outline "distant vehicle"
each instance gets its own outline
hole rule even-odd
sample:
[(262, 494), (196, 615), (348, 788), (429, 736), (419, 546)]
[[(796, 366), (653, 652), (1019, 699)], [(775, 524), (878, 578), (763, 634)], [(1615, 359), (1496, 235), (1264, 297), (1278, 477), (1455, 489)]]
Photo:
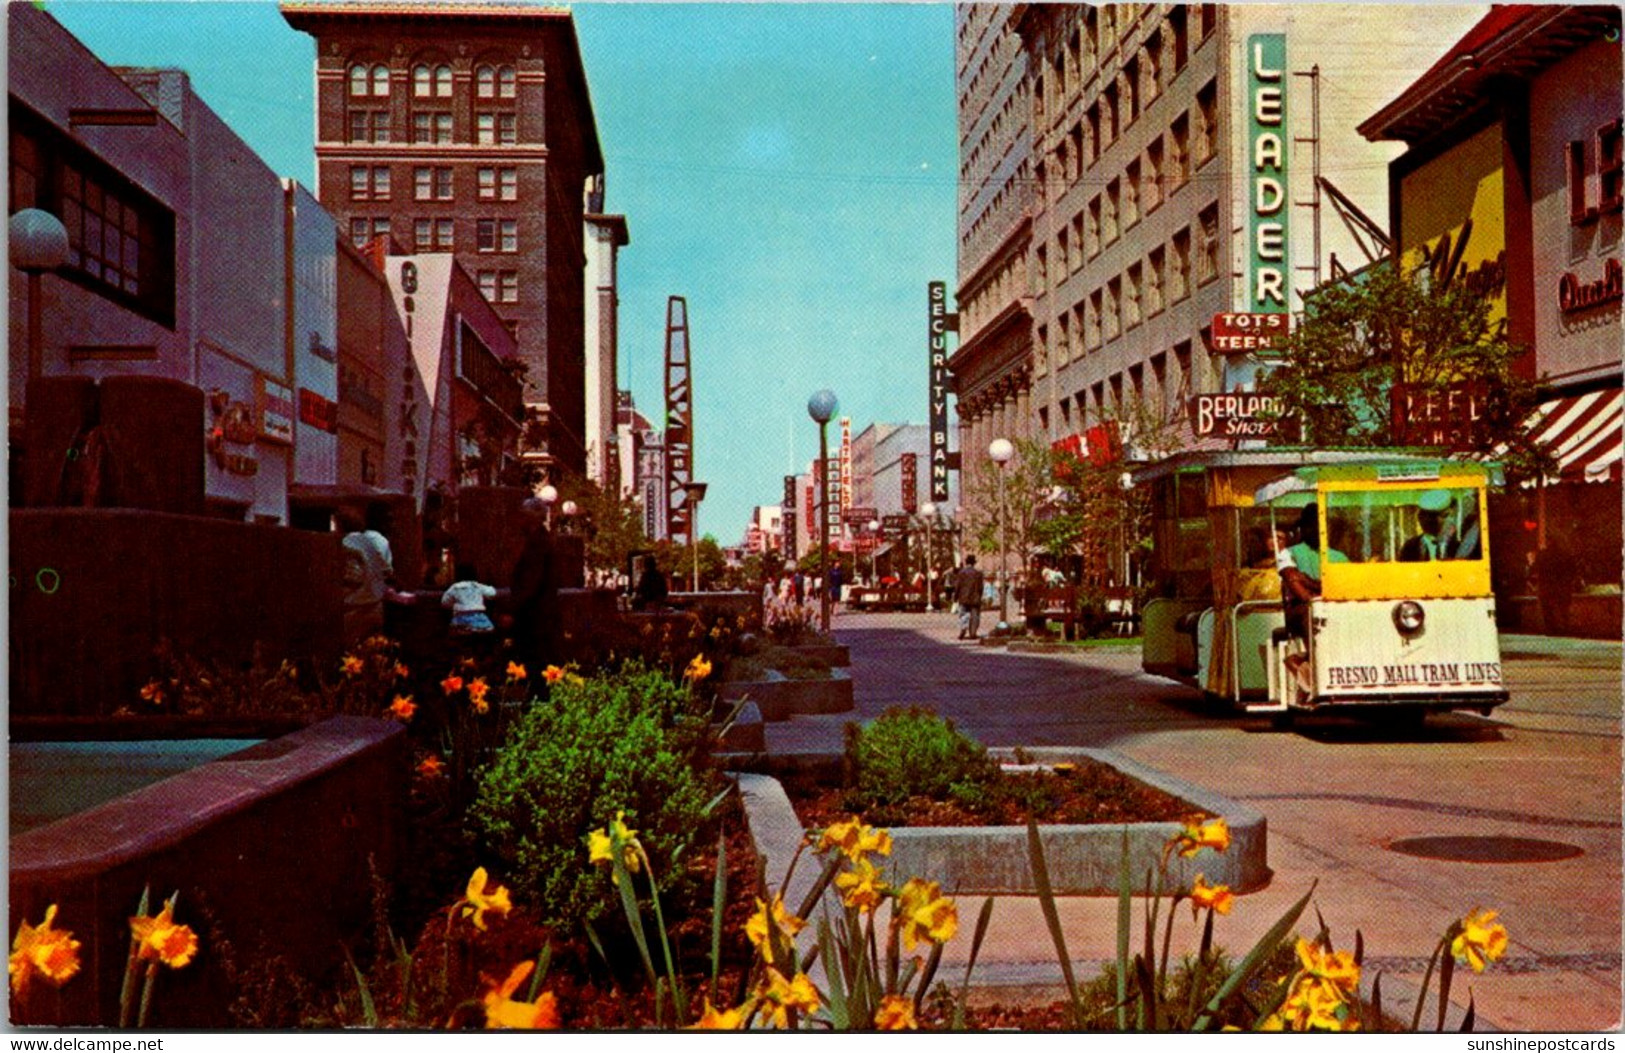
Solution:
[(1509, 698), (1502, 675), (1486, 531), (1486, 492), (1496, 470), (1488, 465), (1397, 451), (1318, 451), (1277, 449), (1182, 454), (1135, 472), (1135, 481), (1153, 486), (1154, 598), (1143, 607), (1143, 667), (1149, 672), (1189, 684), (1244, 711), (1270, 713), (1283, 725), (1302, 712), (1336, 710), (1382, 719), (1422, 720), (1429, 711), (1468, 709), (1486, 713)]

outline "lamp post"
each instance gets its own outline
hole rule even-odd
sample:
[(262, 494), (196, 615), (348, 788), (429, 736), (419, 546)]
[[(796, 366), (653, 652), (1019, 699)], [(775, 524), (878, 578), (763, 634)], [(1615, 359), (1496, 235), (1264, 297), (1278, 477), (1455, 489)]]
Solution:
[(830, 389), (821, 389), (808, 398), (807, 408), (809, 415), (819, 426), (819, 476), (820, 480), (819, 521), (820, 551), (820, 596), (821, 630), (827, 634), (830, 628), (829, 563), (829, 492), (827, 440), (827, 424), (838, 408), (838, 398)]
[(879, 533), (881, 525), (879, 519), (871, 519), (867, 525), (871, 540), (871, 584), (878, 584), (877, 560), (879, 543)]
[(44, 273), (53, 271), (67, 263), (69, 258), (69, 241), (66, 229), (56, 216), (41, 209), (21, 209), (10, 217), (8, 231), (10, 262), (28, 276), (28, 314), (27, 379), (31, 381), (43, 374), (43, 352), (41, 310), (41, 278)]
[(546, 525), (551, 530), (553, 525), (552, 514), (554, 505), (558, 500), (559, 494), (557, 488), (551, 484), (545, 484), (537, 493), (538, 499), (542, 501), (546, 510)]
[(988, 453), (998, 469), (1000, 569), (999, 599), (1000, 625), (1007, 626), (1007, 605), (1008, 583), (1007, 558), (1007, 513), (1005, 497), (1005, 468), (1014, 455), (1014, 446), (1008, 439), (996, 438), (989, 444)]
[(934, 610), (934, 552), (932, 538), (932, 532), (937, 509), (936, 504), (928, 502), (920, 507), (921, 514), (925, 517), (926, 539), (924, 567), (927, 587), (927, 611)]
[(698, 506), (706, 495), (708, 484), (701, 482), (690, 482), (682, 485), (689, 501), (689, 531), (690, 535), (692, 564), (691, 591), (699, 592), (698, 529)]

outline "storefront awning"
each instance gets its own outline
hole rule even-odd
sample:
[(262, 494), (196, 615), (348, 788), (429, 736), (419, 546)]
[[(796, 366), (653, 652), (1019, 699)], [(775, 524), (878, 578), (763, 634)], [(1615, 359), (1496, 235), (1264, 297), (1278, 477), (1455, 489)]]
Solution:
[(1557, 476), (1546, 482), (1603, 482), (1620, 480), (1625, 450), (1625, 391), (1614, 388), (1584, 394), (1561, 397), (1542, 403), (1524, 423), (1532, 440), (1554, 458), (1558, 468)]

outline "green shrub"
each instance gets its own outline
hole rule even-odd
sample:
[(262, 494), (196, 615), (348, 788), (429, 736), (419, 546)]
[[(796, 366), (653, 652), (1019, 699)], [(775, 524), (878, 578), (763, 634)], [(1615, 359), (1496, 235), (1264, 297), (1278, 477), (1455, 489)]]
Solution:
[(976, 799), (998, 775), (997, 765), (987, 754), (984, 747), (956, 729), (953, 723), (924, 708), (892, 708), (867, 725), (847, 725), (846, 762), (850, 806), (860, 810), (875, 805), (897, 804), (912, 796), (942, 797), (951, 793), (962, 799)]
[(570, 927), (607, 913), (617, 903), (609, 876), (588, 862), (585, 836), (621, 811), (649, 853), (662, 884), (662, 895), (681, 896), (686, 868), (676, 863), (707, 825), (706, 806), (717, 790), (717, 776), (706, 767), (707, 708), (663, 674), (638, 667), (590, 679), (554, 684), (549, 701), (533, 706), (517, 723), (482, 775), (469, 818), (481, 852), (513, 890), (516, 900), (539, 912), (545, 921)]
[(772, 645), (761, 649), (755, 653), (733, 658), (730, 662), (727, 675), (729, 680), (749, 682), (766, 680), (768, 670), (774, 670), (793, 680), (831, 680), (831, 671), (828, 662), (816, 657), (803, 654), (788, 647)]

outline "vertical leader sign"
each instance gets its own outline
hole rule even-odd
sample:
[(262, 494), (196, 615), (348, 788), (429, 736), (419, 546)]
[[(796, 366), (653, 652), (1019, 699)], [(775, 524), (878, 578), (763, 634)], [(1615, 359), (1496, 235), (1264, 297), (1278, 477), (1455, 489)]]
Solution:
[(931, 501), (946, 502), (949, 498), (949, 449), (947, 396), (949, 379), (947, 363), (947, 333), (957, 327), (957, 318), (948, 313), (946, 307), (946, 287), (944, 282), (929, 282), (928, 287), (929, 352), (929, 439)]
[(1254, 34), (1248, 38), (1247, 86), (1249, 165), (1249, 266), (1247, 300), (1250, 312), (1285, 313), (1289, 311), (1288, 203), (1286, 71), (1286, 39), (1284, 34)]

